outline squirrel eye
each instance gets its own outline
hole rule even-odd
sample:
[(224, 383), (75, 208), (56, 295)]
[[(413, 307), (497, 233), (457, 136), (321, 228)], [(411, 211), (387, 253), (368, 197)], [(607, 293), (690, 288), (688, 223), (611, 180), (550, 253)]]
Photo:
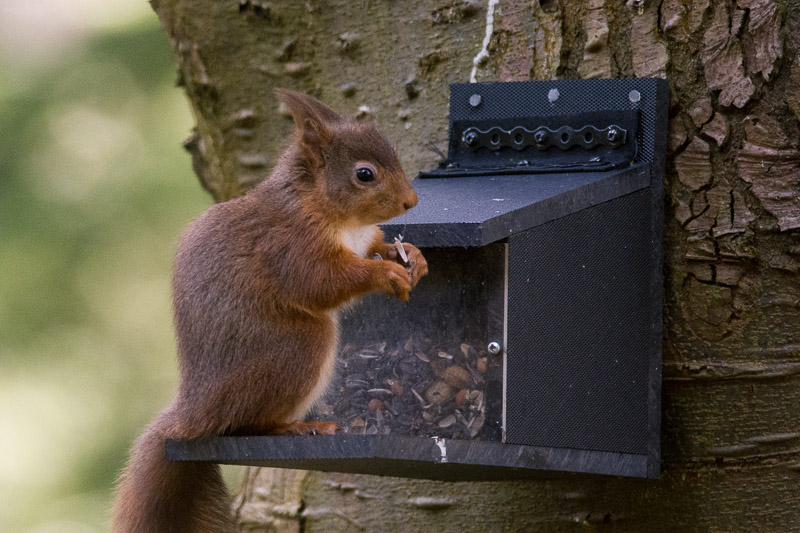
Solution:
[(361, 182), (372, 182), (375, 178), (373, 172), (368, 168), (363, 167), (356, 170), (356, 175), (357, 179)]

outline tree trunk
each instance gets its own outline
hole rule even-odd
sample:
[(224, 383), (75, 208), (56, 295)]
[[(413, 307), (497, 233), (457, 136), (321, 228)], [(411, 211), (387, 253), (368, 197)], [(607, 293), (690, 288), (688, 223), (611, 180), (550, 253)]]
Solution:
[(292, 126), (272, 94), (273, 87), (289, 87), (314, 94), (341, 112), (372, 117), (396, 147), (409, 176), (436, 165), (436, 149), (446, 150), (449, 82), (597, 77), (667, 77), (672, 93), (666, 188), (662, 475), (658, 482), (572, 474), (546, 481), (491, 483), (451, 483), (267, 469), (248, 471), (235, 509), (243, 531), (578, 531), (581, 524), (611, 524), (619, 531), (800, 531), (800, 196), (798, 139), (800, 135), (800, 6), (796, 0), (680, 0), (609, 2), (602, 0), (517, 0), (400, 2), (391, 0), (276, 2), (260, 0), (153, 0), (153, 5), (172, 40), (181, 75), (197, 120), (196, 133), (187, 143), (203, 186), (219, 201), (238, 194), (267, 174)]

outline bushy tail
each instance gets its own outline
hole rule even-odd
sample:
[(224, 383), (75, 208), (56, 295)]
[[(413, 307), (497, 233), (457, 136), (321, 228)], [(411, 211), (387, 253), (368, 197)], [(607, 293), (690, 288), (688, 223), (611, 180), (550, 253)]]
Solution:
[(128, 464), (121, 477), (116, 494), (112, 527), (113, 533), (230, 533), (234, 531), (230, 500), (218, 466), (210, 463), (182, 462), (167, 462), (165, 455), (165, 438), (172, 436), (170, 429), (173, 412), (168, 409), (156, 419), (135, 442)]

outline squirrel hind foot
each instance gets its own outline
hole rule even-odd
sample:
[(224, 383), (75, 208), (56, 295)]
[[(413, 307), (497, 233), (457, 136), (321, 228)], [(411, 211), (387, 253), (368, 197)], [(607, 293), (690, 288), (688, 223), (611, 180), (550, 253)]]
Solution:
[(341, 428), (338, 423), (334, 422), (311, 421), (307, 422), (295, 421), (275, 428), (271, 433), (278, 435), (333, 435)]

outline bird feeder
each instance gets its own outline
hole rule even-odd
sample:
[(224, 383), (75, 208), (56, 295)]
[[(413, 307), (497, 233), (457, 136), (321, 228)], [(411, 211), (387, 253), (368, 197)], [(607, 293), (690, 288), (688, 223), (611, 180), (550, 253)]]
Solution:
[(448, 157), (436, 169), (423, 173), (413, 183), (420, 202), (414, 210), (383, 225), (387, 237), (399, 236), (421, 248), (431, 268), (404, 305), (376, 293), (342, 314), (338, 373), (327, 396), (312, 418), (338, 421), (343, 430), (335, 436), (256, 436), (166, 442), (169, 459), (451, 480), (517, 479), (571, 472), (658, 478), (660, 461), (663, 182), (669, 85), (658, 79), (621, 79), (461, 84), (451, 85)]

